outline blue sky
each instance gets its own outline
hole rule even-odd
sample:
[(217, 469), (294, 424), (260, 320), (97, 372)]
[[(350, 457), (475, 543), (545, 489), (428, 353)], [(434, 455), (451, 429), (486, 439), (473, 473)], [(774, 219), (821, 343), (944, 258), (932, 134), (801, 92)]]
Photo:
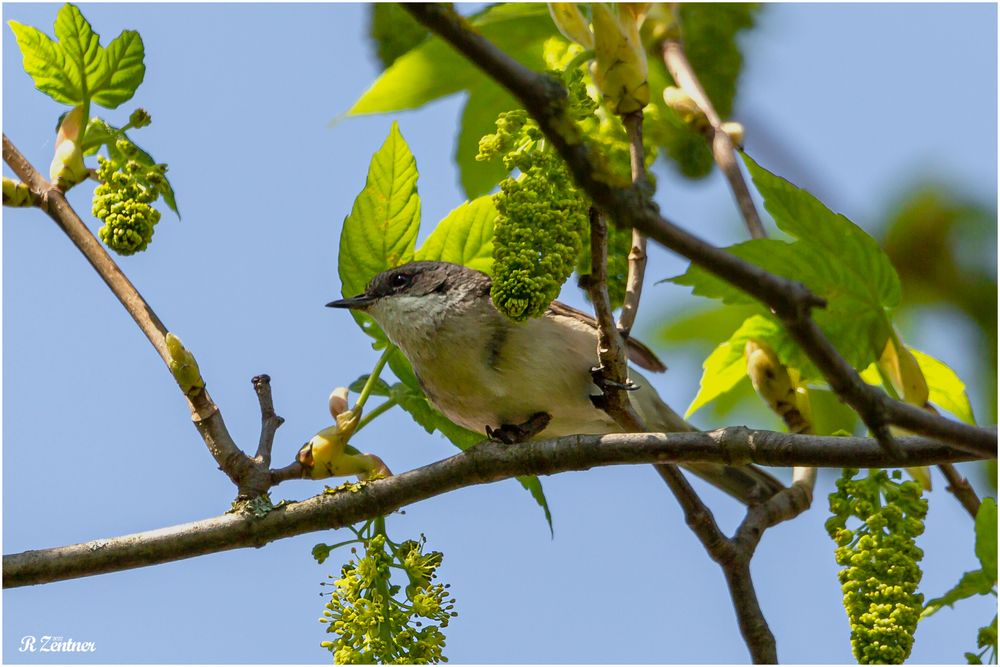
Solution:
[[(371, 369), (376, 356), (348, 316), (322, 307), (341, 292), (335, 263), (340, 226), (364, 180), (368, 162), (395, 118), (417, 159), (424, 225), (422, 235), (462, 200), (451, 155), (461, 99), (451, 98), (408, 113), (330, 121), (348, 108), (377, 75), (362, 5), (99, 5), (80, 5), (105, 42), (124, 28), (137, 29), (145, 40), (147, 75), (133, 102), (150, 110), (155, 122), (134, 138), (169, 169), (184, 220), (165, 212), (148, 252), (121, 260), (121, 266), (172, 331), (194, 352), (234, 437), (248, 449), (256, 442), (260, 416), (249, 379), (260, 372), (271, 374), (277, 411), (287, 419), (276, 440), (275, 463), (289, 462), (300, 444), (328, 423), (326, 395)], [(137, 532), (217, 515), (227, 509), (234, 493), (191, 426), (184, 401), (157, 356), (107, 289), (57, 227), (37, 210), (5, 210), (3, 232), (3, 553)], [(637, 465), (543, 479), (556, 524), (553, 540), (537, 507), (514, 481), (476, 487), (429, 500), (389, 519), (389, 532), (398, 539), (424, 534), (446, 557), (440, 574), (457, 596), (460, 615), (449, 629), (447, 655), (455, 662), (746, 662), (721, 573), (684, 524), (679, 510), (651, 468)], [(989, 203), (997, 196), (997, 19), (994, 5), (782, 5), (769, 7), (745, 42), (746, 64), (736, 116), (747, 121), (747, 148), (763, 164), (791, 178), (872, 231), (893, 200), (916, 180), (930, 179)], [(4, 591), (3, 661), (48, 662), (48, 656), (17, 653), (21, 636), (49, 634), (97, 643), (95, 654), (60, 656), (66, 662), (326, 662), (319, 583), (338, 565), (314, 563), (310, 546), (344, 538), (319, 532), (248, 550), (44, 586)], [(755, 580), (783, 662), (846, 662), (852, 660), (831, 545), (822, 527), (832, 473), (824, 473), (813, 510), (767, 533), (754, 560)], [(38, 168), (47, 169), (59, 107), (31, 87), (9, 27), (3, 26), (3, 130)], [(658, 200), (667, 214), (718, 244), (741, 240), (743, 232), (729, 193), (718, 174), (692, 185), (660, 166)], [(975, 564), (969, 519), (940, 485), (931, 495), (922, 591), (939, 595)], [(993, 599), (964, 602), (920, 624), (913, 662), (958, 662), (994, 609)], [(455, 448), (394, 410), (365, 431), (360, 447), (377, 452), (398, 472), (449, 456)], [(941, 320), (918, 319), (914, 340), (976, 383), (978, 364), (969, 327), (945, 311)], [(701, 358), (660, 348), (672, 370), (655, 382), (666, 401), (682, 409), (695, 394)], [(696, 302), (677, 286), (658, 285), (646, 291), (637, 331), (650, 333), (661, 319)], [(58, 5), (4, 4), (3, 16), (50, 31)], [(698, 484), (726, 529), (742, 517), (737, 505)], [(649, 263), (653, 280), (678, 273), (685, 263), (656, 248)], [(321, 491), (321, 482), (281, 484), (273, 498), (303, 499)], [(69, 198), (95, 231), (87, 188), (80, 187)], [(107, 116), (123, 123), (133, 103)]]

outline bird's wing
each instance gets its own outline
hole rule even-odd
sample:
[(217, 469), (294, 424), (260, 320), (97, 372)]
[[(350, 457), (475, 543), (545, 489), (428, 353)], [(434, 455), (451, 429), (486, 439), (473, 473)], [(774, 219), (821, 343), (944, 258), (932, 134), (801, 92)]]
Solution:
[[(630, 336), (626, 341), (629, 359), (641, 368), (654, 372), (663, 372), (667, 370), (666, 365), (647, 346)], [(549, 305), (548, 313), (559, 316), (569, 317), (577, 320), (596, 330), (597, 323), (594, 317), (589, 314), (558, 301), (554, 301)]]

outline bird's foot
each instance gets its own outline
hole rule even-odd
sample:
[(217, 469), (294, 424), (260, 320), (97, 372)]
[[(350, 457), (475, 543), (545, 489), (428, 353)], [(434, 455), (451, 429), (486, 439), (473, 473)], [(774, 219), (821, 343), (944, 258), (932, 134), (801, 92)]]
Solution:
[(528, 420), (521, 424), (504, 424), (497, 428), (486, 425), (486, 435), (491, 440), (506, 444), (515, 444), (527, 441), (545, 429), (551, 419), (551, 415), (544, 412), (538, 412), (531, 416)]
[(636, 391), (639, 387), (630, 380), (622, 383), (609, 379), (606, 375), (606, 369), (602, 366), (598, 366), (591, 369), (591, 374), (593, 382), (601, 391), (601, 395), (591, 395), (590, 399), (593, 405), (599, 409), (605, 410), (607, 403), (607, 394), (609, 389), (614, 389), (628, 391)]

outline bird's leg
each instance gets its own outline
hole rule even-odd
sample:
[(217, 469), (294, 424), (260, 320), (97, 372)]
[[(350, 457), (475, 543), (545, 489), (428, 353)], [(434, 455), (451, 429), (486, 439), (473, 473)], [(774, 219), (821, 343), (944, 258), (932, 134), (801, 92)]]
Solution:
[(486, 434), (489, 439), (506, 444), (516, 444), (530, 439), (545, 429), (551, 419), (551, 415), (545, 412), (538, 412), (531, 416), (528, 420), (521, 424), (504, 424), (497, 428), (486, 425)]
[(598, 366), (591, 369), (591, 374), (594, 384), (600, 389), (602, 393), (596, 396), (592, 395), (590, 397), (592, 404), (599, 409), (605, 410), (607, 404), (607, 400), (606, 396), (608, 389), (618, 389), (628, 391), (636, 391), (639, 387), (629, 380), (625, 383), (621, 383), (611, 380), (606, 377), (604, 366)]

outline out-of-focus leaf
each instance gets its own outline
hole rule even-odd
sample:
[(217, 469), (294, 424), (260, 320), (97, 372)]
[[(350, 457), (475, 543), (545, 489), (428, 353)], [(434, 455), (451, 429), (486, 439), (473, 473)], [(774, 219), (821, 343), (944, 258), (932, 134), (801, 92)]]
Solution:
[[(488, 78), (476, 66), (439, 38), (432, 37), (398, 58), (372, 85), (348, 112), (352, 115), (396, 111), (418, 107), (428, 102), (473, 86), (480, 86)], [(543, 66), (541, 48), (543, 40), (556, 32), (544, 4), (515, 4), (494, 5), (469, 21), (488, 39), (509, 55), (531, 68), (538, 69)], [(498, 113), (507, 109), (496, 109)]]
[(461, 118), (461, 123), (455, 150), (455, 161), (459, 167), (461, 184), (467, 197), (471, 198), (490, 192), (507, 173), (500, 160), (477, 161), (479, 141), (482, 137), (496, 131), (496, 120), (500, 112), (519, 108), (520, 104), (506, 90), (490, 81), (485, 81), (469, 90), (468, 97)]
[[(728, 118), (733, 108), (739, 76), (742, 68), (742, 56), (737, 39), (740, 33), (753, 27), (760, 5), (751, 3), (682, 3), (678, 7), (681, 34), (687, 57), (717, 111), (723, 119)], [(704, 137), (687, 126), (676, 113), (664, 104), (662, 96), (664, 87), (675, 84), (663, 64), (660, 52), (655, 50), (649, 53), (649, 77), (652, 101), (662, 122), (647, 125), (645, 131), (656, 143), (664, 148), (667, 155), (677, 166), (681, 174), (689, 178), (702, 178), (712, 171), (714, 161), (710, 149)]]
[(927, 382), (929, 390), (929, 401), (954, 415), (967, 423), (974, 424), (975, 420), (965, 385), (955, 372), (949, 366), (929, 355), (910, 348)]
[(991, 593), (995, 582), (982, 569), (964, 573), (958, 584), (942, 596), (931, 600), (927, 602), (920, 618), (929, 617), (945, 606), (953, 606), (955, 602), (977, 595), (986, 595)]
[(397, 2), (377, 2), (369, 5), (369, 34), (375, 46), (377, 55), (384, 69), (392, 65), (395, 60), (419, 44), (428, 35), (428, 30), (411, 17)]
[(983, 570), (996, 584), (997, 576), (997, 509), (996, 500), (988, 497), (983, 499), (976, 516), (975, 525), (976, 540), (975, 545), (976, 554), (980, 561)]

